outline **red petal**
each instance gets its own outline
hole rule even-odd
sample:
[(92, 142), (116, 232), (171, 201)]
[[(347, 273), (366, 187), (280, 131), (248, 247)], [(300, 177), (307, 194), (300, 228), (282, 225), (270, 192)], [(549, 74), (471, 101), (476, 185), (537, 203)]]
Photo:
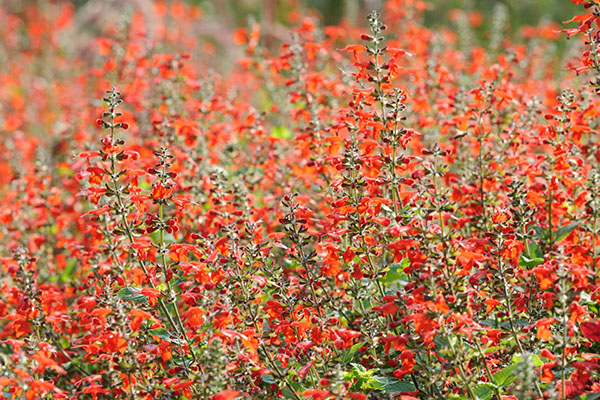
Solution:
[(580, 324), (580, 329), (583, 336), (590, 340), (595, 341), (600, 341), (600, 322), (597, 320), (593, 321), (585, 321)]

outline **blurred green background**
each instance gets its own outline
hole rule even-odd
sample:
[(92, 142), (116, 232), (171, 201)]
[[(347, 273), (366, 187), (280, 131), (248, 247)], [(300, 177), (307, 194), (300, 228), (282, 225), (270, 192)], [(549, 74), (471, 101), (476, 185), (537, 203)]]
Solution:
[[(430, 0), (425, 2), (431, 6), (426, 15), (427, 24), (442, 25), (448, 22), (448, 14), (451, 9), (476, 10), (482, 13), (485, 21), (489, 21), (498, 4), (504, 5), (508, 11), (511, 26), (515, 28), (524, 25), (534, 25), (543, 20), (550, 20), (561, 23), (570, 18), (583, 7), (574, 5), (570, 0)], [(345, 17), (351, 18), (357, 14), (361, 15), (363, 10), (379, 9), (384, 0), (303, 0), (295, 1), (277, 0), (273, 1), (263, 0), (186, 0), (202, 6), (226, 7), (233, 11), (238, 19), (245, 19), (250, 13), (258, 17), (264, 8), (265, 3), (274, 4), (279, 8), (278, 13), (284, 13), (292, 7), (311, 8), (319, 11), (326, 25), (335, 24)], [(89, 0), (77, 0), (81, 3)], [(292, 3), (300, 3), (296, 6)]]
[[(266, 12), (279, 16), (284, 15), (293, 8), (317, 10), (322, 16), (325, 24), (335, 24), (343, 18), (351, 18), (362, 15), (364, 10), (379, 9), (384, 0), (183, 0), (182, 1), (198, 5), (206, 9), (228, 14), (239, 23), (243, 22), (251, 15), (258, 19)], [(477, 10), (485, 16), (485, 22), (489, 20), (498, 4), (504, 5), (508, 11), (511, 26), (516, 28), (522, 25), (534, 25), (543, 19), (559, 22), (569, 19), (583, 7), (574, 5), (570, 0), (426, 0), (430, 7), (426, 15), (427, 23), (433, 25), (442, 25), (448, 22), (448, 12), (452, 9)], [(94, 2), (106, 3), (135, 4), (152, 3), (153, 0), (62, 0), (72, 2), (79, 8)], [(8, 8), (20, 8), (25, 4), (44, 2), (62, 2), (59, 0), (0, 0), (0, 4), (8, 4)]]
[[(239, 27), (247, 26), (250, 19), (261, 23), (267, 47), (276, 42), (289, 40), (289, 27), (299, 22), (290, 19), (290, 15), (317, 15), (324, 25), (334, 25), (345, 19), (354, 25), (365, 26), (365, 16), (372, 10), (381, 10), (384, 0), (160, 0), (166, 3), (179, 1), (196, 5), (205, 10), (205, 17), (197, 26), (198, 34), (209, 37), (222, 49), (232, 51), (232, 32)], [(498, 50), (501, 39), (507, 36), (520, 41), (518, 34), (521, 26), (552, 22), (558, 24), (584, 12), (582, 6), (577, 6), (569, 0), (423, 0), (427, 7), (424, 24), (428, 27), (447, 27), (469, 38), (465, 45), (478, 45)], [(76, 6), (77, 34), (99, 32), (100, 21), (117, 21), (133, 9), (140, 10), (146, 15), (152, 15), (156, 0), (0, 0), (0, 7), (27, 19), (28, 15), (25, 11), (30, 5), (39, 6), (42, 11), (47, 4), (70, 2)], [(470, 22), (478, 22), (466, 31), (462, 29), (471, 16)], [(453, 9), (464, 12), (453, 14)], [(421, 0), (403, 0), (408, 3)], [(563, 49), (564, 43), (557, 46)]]
[(517, 28), (523, 25), (535, 25), (543, 21), (553, 21), (562, 24), (562, 22), (570, 19), (584, 8), (581, 6), (577, 6), (569, 0), (434, 0), (429, 3), (436, 9), (429, 11), (426, 15), (426, 21), (430, 24), (440, 25), (446, 23), (449, 10), (457, 8), (459, 9), (476, 10), (482, 13), (484, 17), (483, 29), (490, 24), (491, 18), (498, 6), (505, 6), (508, 12), (510, 27)]
[[(475, 10), (482, 12), (486, 21), (493, 15), (495, 7), (499, 4), (506, 6), (510, 16), (510, 22), (513, 27), (518, 27), (522, 25), (534, 25), (543, 19), (559, 22), (570, 19), (581, 7), (574, 4), (569, 0), (428, 0), (430, 8), (426, 14), (426, 21), (430, 24), (439, 25), (448, 22), (448, 12), (452, 9)], [(376, 9), (381, 8), (382, 0), (299, 0), (300, 6), (318, 10), (322, 16), (326, 24), (336, 24), (341, 18), (349, 16), (358, 11)], [(243, 20), (250, 12), (258, 16), (266, 3), (274, 4), (282, 8), (281, 13), (294, 6), (295, 1), (278, 0), (269, 2), (264, 0), (186, 0), (199, 5), (211, 4), (216, 7), (228, 6), (237, 16)], [(83, 3), (87, 0), (77, 0)]]

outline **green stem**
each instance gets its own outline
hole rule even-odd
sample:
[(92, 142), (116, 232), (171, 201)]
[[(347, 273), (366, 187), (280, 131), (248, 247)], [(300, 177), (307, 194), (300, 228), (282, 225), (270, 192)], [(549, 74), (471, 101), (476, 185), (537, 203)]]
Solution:
[(484, 367), (486, 375), (490, 383), (494, 384), (494, 392), (497, 399), (498, 400), (502, 400), (501, 392), (496, 382), (494, 377), (491, 372), (485, 358), (485, 354), (482, 349), (477, 339), (474, 340), (479, 353), (482, 360), (482, 363)]
[[(131, 245), (135, 242), (132, 231), (126, 216), (124, 203), (121, 195), (121, 191), (119, 186), (118, 177), (116, 173), (115, 159), (115, 155), (111, 154), (110, 161), (111, 159), (111, 169), (110, 174), (113, 188), (121, 216), (126, 235)], [(180, 332), (162, 298), (158, 298), (157, 301), (161, 310), (168, 320), (173, 329), (178, 332), (187, 339), (187, 336), (184, 330)], [(142, 269), (148, 281), (154, 290), (156, 286), (152, 280), (145, 263), (138, 257), (135, 258)], [(111, 139), (111, 144), (114, 140), (114, 117), (111, 122), (111, 127), (110, 131)], [(190, 352), (195, 363), (198, 363), (192, 348), (190, 346)], [(177, 312), (177, 307), (175, 307), (175, 308)]]

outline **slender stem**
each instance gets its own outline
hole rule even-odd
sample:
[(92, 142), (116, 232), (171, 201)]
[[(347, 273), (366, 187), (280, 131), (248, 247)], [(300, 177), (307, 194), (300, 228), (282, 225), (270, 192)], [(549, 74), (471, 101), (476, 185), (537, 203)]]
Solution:
[(477, 339), (473, 341), (475, 342), (475, 343), (479, 353), (482, 360), (482, 363), (484, 367), (486, 375), (490, 383), (494, 384), (494, 390), (497, 400), (502, 400), (501, 392), (498, 386), (496, 386), (496, 382), (494, 377), (493, 376), (485, 358), (485, 353), (484, 353), (478, 340)]
[[(125, 229), (126, 236), (131, 244), (135, 242), (132, 231), (126, 216), (124, 203), (121, 194), (115, 162), (116, 155), (113, 152), (110, 156), (111, 166), (110, 174), (114, 192), (117, 202), (118, 210), (121, 215), (123, 226)], [(169, 321), (170, 325), (184, 337), (190, 344), (184, 329), (180, 331), (182, 325), (178, 328), (164, 302), (160, 297), (157, 300), (160, 308)], [(138, 257), (135, 257), (138, 263), (142, 269), (146, 277), (153, 289), (157, 289), (153, 281), (143, 260)], [(114, 143), (114, 116), (111, 121), (110, 136), (111, 134), (111, 143)], [(190, 352), (195, 363), (197, 363), (197, 360), (192, 348), (190, 346)], [(175, 307), (177, 315), (178, 315), (177, 307)]]
[(598, 229), (597, 225), (598, 217), (598, 198), (597, 179), (598, 181), (597, 166), (595, 174), (592, 170), (592, 183), (591, 187), (592, 197), (592, 202), (593, 206), (592, 211), (593, 224), (592, 229), (592, 268), (594, 279), (594, 283), (596, 284), (598, 280), (598, 272), (596, 268), (597, 252), (597, 235)]
[(478, 157), (479, 179), (480, 201), (482, 209), (483, 219), (484, 224), (483, 229), (485, 231), (488, 222), (487, 217), (486, 205), (485, 202), (486, 198), (484, 189), (484, 185), (485, 175), (483, 163), (483, 128), (481, 120), (482, 120), (481, 116), (479, 117), (480, 131), (480, 135), (478, 136), (479, 152)]
[[(511, 300), (508, 289), (509, 285), (506, 279), (507, 274), (504, 268), (504, 263), (501, 259), (500, 253), (500, 249), (502, 245), (502, 241), (500, 240), (497, 245), (497, 261), (500, 272), (501, 280), (503, 284), (503, 295), (507, 312), (507, 317), (509, 322), (510, 330), (512, 336), (516, 343), (520, 353), (524, 355), (525, 351), (518, 336), (516, 328), (514, 323), (514, 319)], [(540, 399), (543, 398), (543, 393), (539, 384), (539, 382), (535, 379), (534, 384), (537, 392)]]
[[(323, 318), (323, 314), (321, 310), (313, 284), (314, 284), (314, 280), (309, 268), (307, 257), (305, 252), (304, 247), (301, 242), (299, 242), (297, 247), (298, 249), (298, 253), (308, 281), (308, 285), (311, 293), (312, 301), (318, 313), (320, 318)], [(299, 231), (295, 218), (292, 222), (292, 226), (295, 232), (299, 232)], [(300, 232), (299, 235), (299, 241), (303, 240), (300, 236)]]
[(568, 298), (567, 293), (568, 289), (566, 285), (567, 283), (567, 279), (566, 275), (561, 274), (559, 282), (560, 293), (559, 298), (561, 305), (561, 316), (560, 321), (563, 325), (562, 338), (562, 344), (561, 367), (562, 367), (561, 374), (561, 399), (566, 400), (566, 384), (567, 350), (568, 333), (569, 329), (568, 322)]
[[(166, 250), (165, 246), (164, 233), (165, 229), (162, 225), (161, 227), (159, 231), (160, 241), (160, 248), (162, 269), (165, 276), (166, 283), (169, 297), (171, 300), (175, 314), (176, 319), (179, 326), (180, 332), (188, 344), (190, 351), (195, 362), (197, 362), (193, 349), (193, 344), (190, 338), (188, 337), (179, 312), (177, 302), (177, 298), (173, 291), (169, 280), (166, 279), (167, 273), (167, 264), (165, 252)], [(163, 204), (161, 201), (159, 204), (159, 219), (162, 224), (163, 220)]]
[(74, 364), (74, 360), (72, 358), (54, 338), (52, 342), (54, 345), (69, 362), (79, 371), (86, 376), (89, 376), (90, 374), (78, 365)]
[[(464, 381), (469, 399), (474, 400), (478, 400), (478, 398), (475, 394), (468, 381), (468, 378), (462, 360), (459, 360), (458, 363), (459, 372), (462, 379)], [(453, 357), (456, 357), (457, 355), (452, 339), (447, 333), (444, 328), (442, 332), (447, 339)]]
[[(264, 345), (261, 340), (258, 345), (258, 350), (261, 350), (266, 357), (268, 361), (269, 366), (289, 390), (293, 393), (294, 399), (299, 400), (301, 399), (295, 394), (295, 391), (287, 379), (284, 373), (280, 370), (268, 349)], [(257, 316), (251, 306), (251, 299), (244, 282), (241, 269), (239, 265), (235, 263), (237, 267), (238, 276), (243, 295), (244, 295), (244, 304), (247, 310), (250, 315), (253, 326), (257, 334), (260, 331), (257, 322)]]
[[(440, 242), (442, 246), (443, 258), (443, 265), (442, 272), (447, 283), (450, 284), (451, 280), (450, 274), (448, 270), (447, 248), (445, 234), (445, 229), (442, 211), (442, 208), (438, 206), (437, 209), (439, 219), (440, 231)], [(439, 200), (439, 195), (437, 182), (436, 178), (437, 170), (437, 154), (434, 158), (434, 170), (432, 178), (433, 187), (434, 191), (434, 196), (437, 204)], [(437, 293), (434, 288), (434, 295), (437, 299)]]

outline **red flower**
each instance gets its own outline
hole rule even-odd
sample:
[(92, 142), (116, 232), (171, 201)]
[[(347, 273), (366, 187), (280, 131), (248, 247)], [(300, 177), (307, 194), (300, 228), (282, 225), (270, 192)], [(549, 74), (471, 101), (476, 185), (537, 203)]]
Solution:
[(594, 341), (600, 341), (600, 320), (593, 320), (591, 321), (585, 321), (580, 324), (580, 330), (583, 336), (588, 339)]

